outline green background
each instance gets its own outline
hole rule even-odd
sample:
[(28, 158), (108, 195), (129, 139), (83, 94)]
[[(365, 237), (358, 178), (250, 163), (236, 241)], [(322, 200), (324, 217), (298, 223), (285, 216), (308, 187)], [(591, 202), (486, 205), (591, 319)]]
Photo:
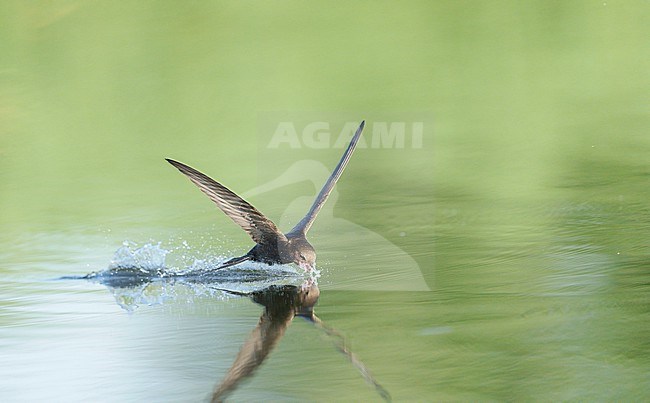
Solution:
[[(0, 260), (1, 354), (7, 361), (0, 384), (8, 401), (44, 398), (56, 390), (64, 400), (201, 400), (225, 371), (260, 313), (246, 298), (231, 302), (199, 297), (189, 305), (182, 299), (142, 308), (128, 317), (101, 286), (46, 282), (48, 278), (105, 269), (122, 241), (164, 243), (178, 264), (211, 255), (230, 256), (249, 249), (251, 241), (162, 159), (171, 156), (202, 170), (240, 193), (279, 175), (293, 160), (314, 159), (332, 169), (342, 150), (284, 150), (277, 155), (264, 148), (273, 127), (259, 123), (269, 116), (346, 121), (425, 121), (422, 149), (358, 149), (339, 185), (334, 215), (378, 235), (402, 253), (364, 247), (316, 223), (312, 240), (324, 268), (319, 316), (349, 337), (352, 347), (396, 400), (641, 400), (650, 394), (648, 267), (650, 260), (649, 9), (646, 1), (369, 1), (345, 2), (4, 1), (0, 3)], [(303, 323), (291, 328), (268, 363), (233, 399), (361, 400), (378, 398), (342, 357)], [(375, 269), (378, 283), (398, 281), (386, 259), (415, 261), (430, 292), (364, 290), (365, 275)], [(289, 201), (317, 192), (305, 180), (251, 199), (260, 210), (280, 221)], [(56, 373), (63, 361), (91, 381), (71, 391)], [(349, 265), (348, 252), (364, 257)], [(218, 331), (225, 345), (212, 345)], [(191, 258), (180, 256), (185, 241)]]

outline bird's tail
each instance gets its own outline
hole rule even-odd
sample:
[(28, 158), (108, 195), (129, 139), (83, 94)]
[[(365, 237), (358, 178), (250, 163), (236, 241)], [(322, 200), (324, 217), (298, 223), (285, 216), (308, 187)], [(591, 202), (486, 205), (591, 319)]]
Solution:
[(251, 259), (251, 256), (247, 255), (243, 255), (245, 256), (236, 257), (229, 260), (222, 264), (214, 270), (219, 270), (225, 268), (247, 261)]

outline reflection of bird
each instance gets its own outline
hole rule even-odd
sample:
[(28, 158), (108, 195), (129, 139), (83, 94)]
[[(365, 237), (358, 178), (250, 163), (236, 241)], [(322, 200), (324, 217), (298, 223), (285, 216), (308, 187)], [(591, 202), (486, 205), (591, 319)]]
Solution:
[(208, 196), (227, 215), (237, 224), (241, 226), (257, 244), (245, 255), (231, 259), (223, 264), (217, 269), (231, 266), (249, 260), (272, 264), (296, 263), (306, 271), (314, 270), (316, 255), (315, 250), (305, 237), (307, 233), (349, 161), (366, 122), (362, 122), (353, 137), (347, 149), (336, 167), (316, 198), (307, 214), (290, 232), (283, 234), (273, 222), (247, 202), (224, 186), (198, 171), (179, 162), (170, 159), (166, 160), (184, 174)]
[(241, 349), (226, 376), (215, 389), (211, 398), (211, 402), (222, 402), (232, 392), (236, 389), (240, 382), (254, 374), (255, 370), (259, 368), (282, 337), (295, 316), (301, 316), (312, 322), (327, 335), (332, 339), (337, 349), (342, 352), (384, 399), (390, 401), (390, 395), (374, 378), (367, 367), (360, 361), (356, 355), (347, 348), (345, 340), (337, 331), (325, 325), (315, 314), (313, 308), (321, 294), (316, 283), (306, 283), (299, 287), (290, 285), (284, 286), (272, 286), (260, 291), (249, 293), (226, 291), (233, 294), (250, 296), (256, 303), (263, 305), (265, 309), (256, 327), (251, 333)]
[(298, 290), (296, 286), (272, 286), (266, 289), (249, 294), (239, 293), (233, 293), (240, 295), (248, 295), (256, 302), (263, 305), (265, 309), (256, 327), (245, 342), (226, 376), (215, 390), (212, 397), (213, 402), (223, 401), (226, 395), (234, 390), (242, 380), (252, 375), (257, 368), (261, 365), (282, 337), (286, 329), (296, 315), (311, 315), (313, 308), (319, 297), (319, 288), (314, 284), (312, 287)]

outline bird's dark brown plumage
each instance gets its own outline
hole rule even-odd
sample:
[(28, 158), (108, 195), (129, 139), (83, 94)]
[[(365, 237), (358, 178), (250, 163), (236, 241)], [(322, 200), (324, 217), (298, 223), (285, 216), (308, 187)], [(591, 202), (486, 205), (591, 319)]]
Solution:
[(274, 223), (254, 207), (223, 185), (204, 174), (182, 163), (169, 159), (167, 161), (188, 177), (204, 193), (227, 215), (247, 232), (256, 244), (247, 254), (230, 260), (221, 265), (218, 269), (231, 266), (247, 260), (257, 261), (269, 264), (276, 264), (295, 263), (307, 270), (314, 269), (316, 253), (306, 238), (307, 233), (349, 161), (366, 122), (362, 122), (351, 140), (350, 144), (333, 172), (316, 198), (309, 211), (301, 221), (290, 231), (286, 235), (281, 232)]
[(284, 234), (280, 232), (274, 223), (255, 208), (226, 187), (204, 174), (182, 163), (167, 158), (167, 161), (188, 177), (205, 194), (227, 215), (237, 224), (243, 228), (256, 243), (261, 244), (274, 243), (279, 239), (285, 238)]

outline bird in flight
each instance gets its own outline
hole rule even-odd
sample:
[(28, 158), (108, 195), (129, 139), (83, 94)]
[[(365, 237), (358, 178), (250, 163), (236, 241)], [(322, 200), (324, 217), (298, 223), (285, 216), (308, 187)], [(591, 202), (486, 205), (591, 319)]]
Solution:
[(249, 260), (269, 264), (282, 264), (295, 263), (308, 273), (315, 269), (316, 254), (314, 248), (306, 239), (306, 235), (348, 163), (355, 148), (365, 125), (365, 121), (362, 121), (340, 161), (326, 182), (307, 213), (297, 225), (287, 233), (282, 233), (272, 221), (247, 202), (223, 185), (204, 174), (182, 163), (170, 159), (166, 160), (184, 174), (228, 216), (245, 231), (249, 234), (256, 245), (243, 256), (232, 258), (215, 269), (216, 270), (232, 266)]

